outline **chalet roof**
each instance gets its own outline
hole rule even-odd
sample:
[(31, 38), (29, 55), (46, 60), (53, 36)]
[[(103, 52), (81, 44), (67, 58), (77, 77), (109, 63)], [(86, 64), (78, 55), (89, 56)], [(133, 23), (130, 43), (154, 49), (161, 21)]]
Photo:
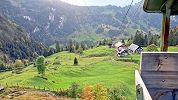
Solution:
[(125, 51), (127, 51), (127, 49), (123, 49), (120, 51), (118, 52), (121, 53)]
[[(176, 0), (145, 0), (144, 2), (144, 6), (143, 7), (144, 11), (148, 12), (149, 13), (165, 13), (166, 11), (166, 5), (167, 3), (170, 7), (171, 5), (171, 15), (178, 15), (178, 1)], [(173, 2), (173, 5), (170, 3)]]
[(132, 43), (128, 48), (129, 49), (133, 51), (134, 53), (139, 47), (139, 46), (135, 44)]
[(122, 49), (119, 53), (121, 53), (125, 51), (126, 51), (126, 49)]
[(119, 42), (118, 41), (115, 45), (115, 47), (119, 47), (123, 45), (123, 43)]
[(0, 91), (4, 89), (4, 87), (2, 86), (0, 86)]

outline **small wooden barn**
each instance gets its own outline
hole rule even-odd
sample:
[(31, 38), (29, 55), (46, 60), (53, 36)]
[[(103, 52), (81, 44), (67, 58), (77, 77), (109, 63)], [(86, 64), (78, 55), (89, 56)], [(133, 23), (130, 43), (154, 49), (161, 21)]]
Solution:
[(118, 51), (120, 50), (117, 50), (117, 56), (121, 57), (129, 55), (128, 49), (121, 49), (123, 50)]
[(114, 46), (116, 50), (117, 49), (120, 51), (124, 49), (127, 49), (126, 45), (121, 42), (117, 42)]
[(117, 52), (117, 56), (121, 57), (119, 56), (125, 56), (129, 55), (128, 49), (125, 44), (124, 44), (121, 42), (117, 42), (114, 46), (114, 47)]
[(120, 42), (116, 42), (118, 43), (115, 43), (114, 47), (115, 45), (115, 48), (123, 47), (124, 45), (124, 44)]
[(131, 44), (128, 48), (130, 53), (132, 54), (135, 53), (141, 54), (139, 53), (143, 52), (143, 49), (139, 46), (135, 44)]

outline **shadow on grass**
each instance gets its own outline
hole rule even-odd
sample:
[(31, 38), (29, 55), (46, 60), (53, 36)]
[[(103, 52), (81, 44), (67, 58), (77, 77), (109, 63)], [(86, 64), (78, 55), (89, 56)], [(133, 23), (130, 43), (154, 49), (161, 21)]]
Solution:
[(132, 62), (138, 64), (140, 63), (140, 60), (138, 60), (130, 58), (119, 58), (115, 60), (117, 61), (130, 62)]

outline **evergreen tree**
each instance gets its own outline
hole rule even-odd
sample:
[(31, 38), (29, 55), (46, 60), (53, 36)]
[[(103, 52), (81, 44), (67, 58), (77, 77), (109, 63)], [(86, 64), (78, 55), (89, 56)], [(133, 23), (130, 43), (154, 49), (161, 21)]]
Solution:
[(70, 40), (69, 41), (68, 48), (70, 53), (71, 51), (72, 53), (76, 50), (75, 49), (74, 41)]
[(5, 53), (3, 56), (3, 60), (6, 64), (8, 61), (8, 59)]
[(81, 43), (81, 47), (84, 51), (85, 50), (87, 49), (87, 45), (85, 43)]
[(174, 36), (174, 39), (175, 45), (178, 45), (178, 32), (176, 32)]
[(75, 56), (74, 61), (74, 65), (78, 65), (78, 60)]
[(103, 45), (106, 45), (107, 44), (107, 40), (105, 38), (103, 41)]
[(133, 40), (133, 36), (132, 33), (130, 39)]
[(137, 30), (137, 31), (134, 37), (133, 42), (135, 44), (139, 45), (140, 46), (144, 46), (144, 40), (145, 42), (144, 38), (144, 34), (141, 32)]
[(125, 40), (123, 39), (122, 38), (122, 43), (125, 44)]
[(61, 51), (60, 46), (58, 41), (56, 41), (56, 46), (55, 44), (57, 52), (60, 52)]
[(145, 38), (144, 41), (145, 39), (144, 46), (148, 46), (148, 36), (146, 34), (144, 38)]
[(79, 43), (77, 41), (75, 44), (75, 50), (78, 50), (80, 47)]
[(159, 44), (159, 42), (160, 36), (156, 34), (153, 34), (149, 31), (147, 38), (147, 44), (149, 45), (154, 44), (158, 46)]
[(154, 44), (150, 42), (150, 41), (152, 37), (152, 35), (150, 31), (149, 32), (147, 36), (148, 40), (146, 41), (148, 41), (148, 45)]
[(175, 37), (173, 32), (171, 31), (169, 35), (169, 46), (174, 46), (175, 44), (175, 40), (174, 39)]
[(98, 46), (101, 46), (102, 44), (101, 40), (100, 42), (99, 40)]
[(154, 42), (154, 38), (152, 34), (150, 37), (149, 44), (149, 45), (154, 44), (156, 44)]
[(0, 60), (0, 70), (6, 70), (7, 69), (3, 61)]

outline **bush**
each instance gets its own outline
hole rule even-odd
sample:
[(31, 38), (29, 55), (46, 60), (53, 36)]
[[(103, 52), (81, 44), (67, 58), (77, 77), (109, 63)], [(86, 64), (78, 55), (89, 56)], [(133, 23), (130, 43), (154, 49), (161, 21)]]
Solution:
[(59, 96), (67, 96), (68, 94), (68, 90), (60, 89), (60, 90), (56, 92), (57, 91), (54, 91), (56, 95), (57, 94)]
[(106, 89), (103, 85), (99, 84), (97, 84), (94, 86), (95, 96), (95, 100), (108, 100), (107, 93), (107, 87)]
[(15, 60), (14, 66), (15, 68), (24, 67), (24, 65), (22, 61), (23, 60)]
[(25, 65), (27, 67), (29, 65), (29, 61), (27, 60), (23, 60), (24, 67)]
[(92, 87), (93, 86), (87, 86), (84, 88), (83, 95), (83, 99), (86, 100), (108, 100), (107, 90), (108, 89), (103, 86), (104, 85), (99, 84), (96, 84), (96, 85)]
[(74, 65), (78, 65), (78, 60), (75, 56), (74, 61)]
[(126, 100), (126, 98), (124, 96), (125, 92), (122, 88), (118, 87), (114, 87), (110, 89), (109, 92), (109, 99), (112, 100)]
[(86, 86), (83, 91), (83, 99), (86, 100), (94, 100), (95, 98), (94, 90), (92, 86)]
[(68, 96), (73, 98), (77, 98), (79, 95), (79, 85), (76, 83), (72, 83), (72, 84), (69, 90), (68, 91)]
[(157, 52), (158, 50), (156, 45), (154, 44), (152, 44), (147, 47), (147, 51), (152, 52)]
[(83, 54), (83, 50), (84, 49), (80, 48), (74, 51), (76, 52), (74, 53)]
[(19, 59), (15, 60), (14, 66), (15, 70), (12, 72), (16, 72), (14, 73), (18, 74), (22, 73), (22, 70), (24, 66), (24, 62), (23, 64), (22, 60), (17, 60)]
[(60, 61), (56, 61), (52, 64), (55, 65), (61, 65)]

